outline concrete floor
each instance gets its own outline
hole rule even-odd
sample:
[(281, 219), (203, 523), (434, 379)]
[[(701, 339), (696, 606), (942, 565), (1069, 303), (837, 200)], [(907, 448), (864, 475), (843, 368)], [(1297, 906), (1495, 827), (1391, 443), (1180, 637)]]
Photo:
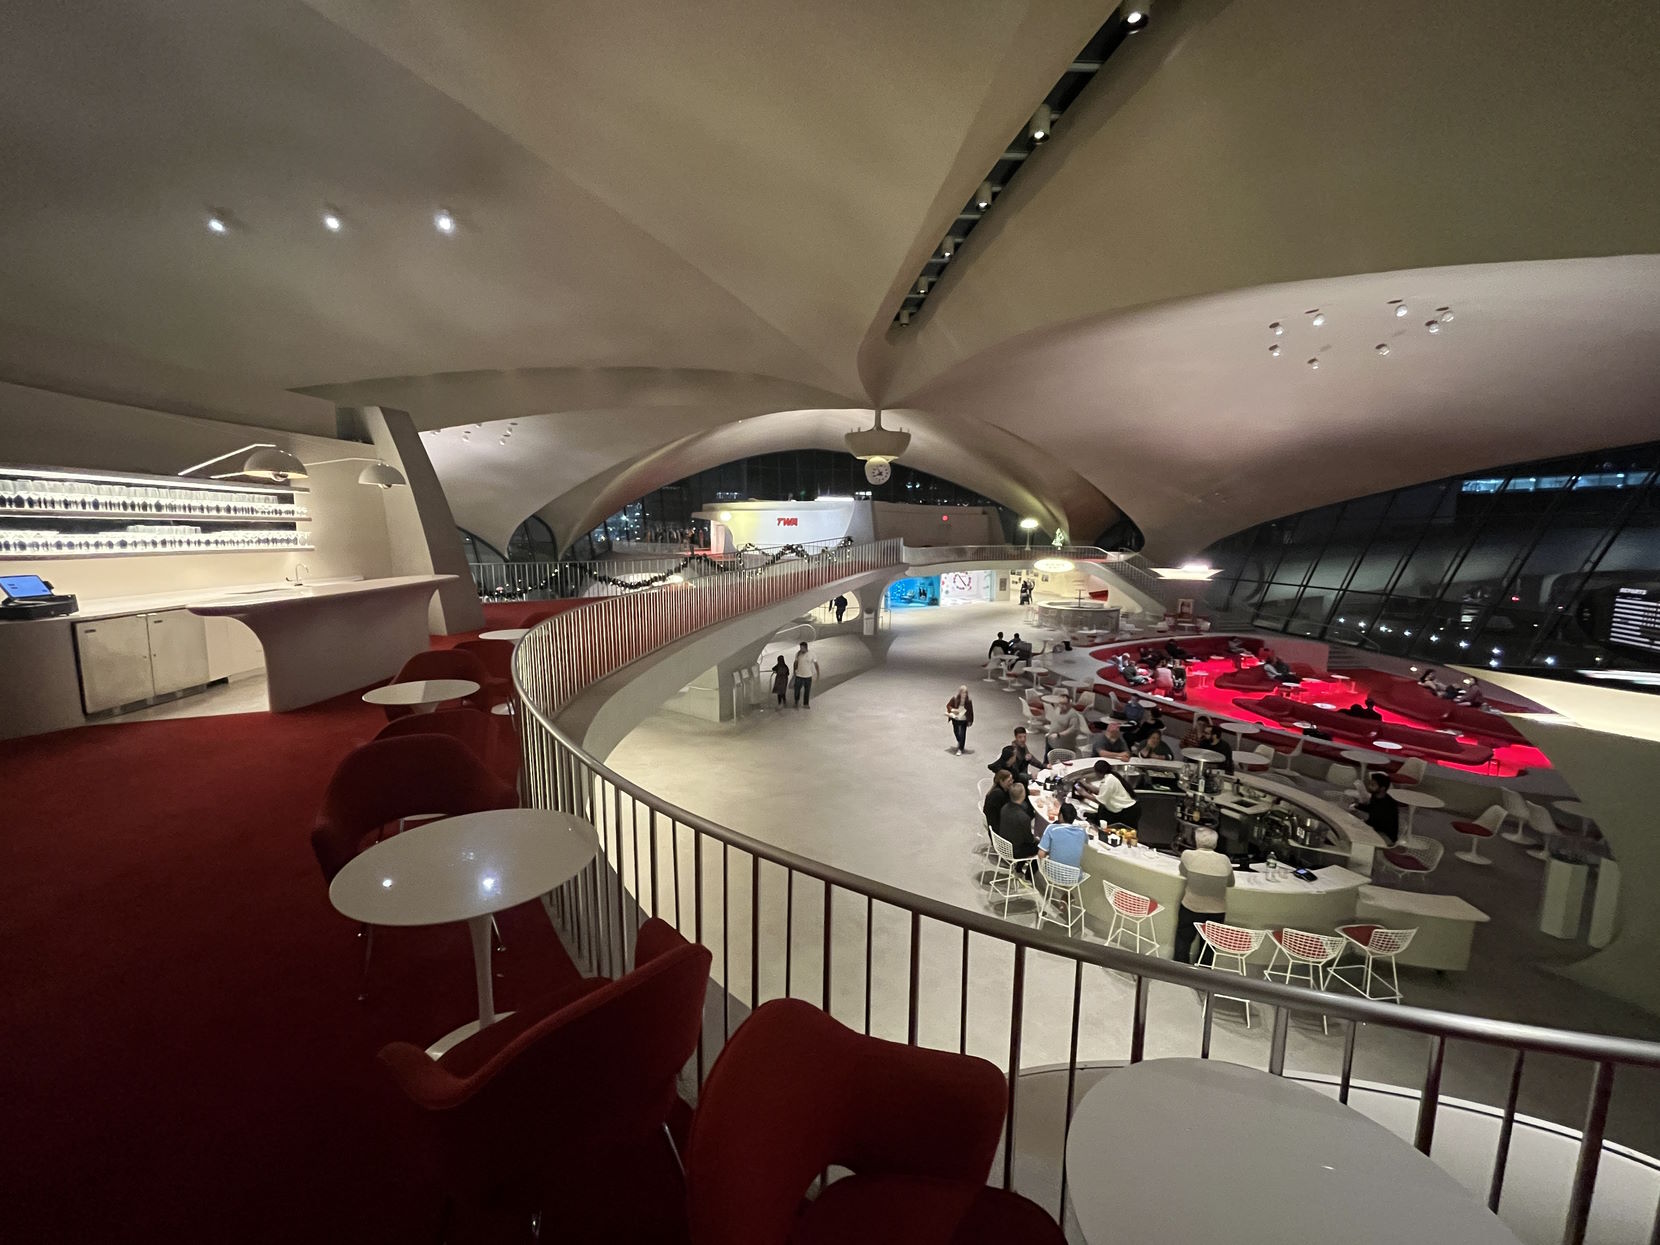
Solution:
[[(979, 680), (986, 647), (996, 630), (1022, 630), (1022, 610), (1008, 605), (964, 605), (895, 615), (887, 663), (815, 695), (811, 710), (764, 711), (721, 725), (660, 713), (628, 735), (607, 763), (669, 801), (771, 846), (964, 908), (991, 911), (980, 883), (977, 782), (1020, 718), (1015, 696)], [(750, 921), (753, 880), (749, 856), (707, 841), (702, 845), (704, 942), (716, 948), (715, 972), (741, 1003), (788, 993), (822, 1002), (847, 1023), (902, 1039), (906, 1033), (912, 926), (906, 912), (836, 893), (826, 943), (824, 886), (771, 863), (761, 866), (759, 920)], [(1433, 887), (1462, 895), (1495, 918), (1478, 932), (1470, 972), (1446, 977), (1402, 972), (1408, 1002), (1474, 1014), (1660, 1039), (1660, 1020), (1561, 978), (1550, 967), (1589, 951), (1582, 943), (1557, 943), (1533, 929), (1541, 866), (1497, 839), (1486, 850), (1499, 863), (1484, 871), (1447, 856)], [(1009, 1064), (1013, 955), (1006, 943), (972, 938), (965, 977), (963, 935), (953, 928), (924, 920), (918, 931), (918, 1040)], [(1135, 986), (1129, 976), (1089, 969), (1075, 982), (1073, 963), (1034, 953), (1026, 961), (1021, 1068), (1067, 1062), (1075, 987), (1079, 986), (1078, 1058), (1105, 1061), (1126, 1058)], [(1522, 1090), (1522, 1111), (1576, 1128), (1583, 1119), (1591, 1069), (1565, 1060), (1530, 1056)], [(1416, 1088), (1424, 1075), (1428, 1039), (1370, 1026), (1357, 1037), (1356, 1078)], [(1198, 1054), (1202, 1009), (1191, 990), (1155, 983), (1150, 992), (1147, 1056)], [(1502, 1104), (1511, 1064), (1507, 1053), (1463, 1042), (1447, 1049), (1444, 1094)], [(1617, 1083), (1608, 1136), (1643, 1151), (1660, 1153), (1660, 1115), (1650, 1106), (1660, 1078), (1630, 1072)], [(693, 832), (662, 820), (657, 829), (661, 911), (694, 905)], [(1247, 1029), (1234, 1004), (1218, 1004), (1213, 1055), (1265, 1067), (1269, 1037), (1262, 1015)], [(1337, 1028), (1327, 1037), (1314, 1017), (1293, 1020), (1287, 1068), (1336, 1075), (1343, 1044)], [(626, 805), (620, 870), (631, 889), (638, 869), (651, 896), (650, 820), (639, 813), (630, 850)], [(966, 681), (977, 707), (968, 756), (954, 756), (944, 702)], [(1419, 817), (1418, 831), (1454, 839), (1437, 814)], [(1010, 909), (1010, 920), (1032, 923), (1029, 907)], [(832, 956), (828, 990), (822, 972), (826, 944)]]

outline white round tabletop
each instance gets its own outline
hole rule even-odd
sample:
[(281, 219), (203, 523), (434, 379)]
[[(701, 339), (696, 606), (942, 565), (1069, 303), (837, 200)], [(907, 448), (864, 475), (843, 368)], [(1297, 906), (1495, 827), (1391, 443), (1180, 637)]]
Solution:
[[(1232, 1245), (1281, 1245), (1285, 1242), (1341, 1240), (1346, 1245), (1397, 1245), (1404, 1240), (1458, 1241), (1461, 1245), (1519, 1245), (1513, 1233), (1435, 1162), (1361, 1113), (1295, 1081), (1219, 1060), (1159, 1059), (1108, 1072), (1078, 1103), (1067, 1139), (1066, 1162), (1074, 1213), (1086, 1242), (1173, 1245), (1226, 1240)], [(1176, 1190), (1170, 1180), (1175, 1171), (1195, 1174)]]
[(1589, 811), (1583, 803), (1577, 799), (1566, 798), (1553, 801), (1554, 806), (1570, 815), (1584, 818), (1590, 816)]
[(1336, 710), (1336, 705), (1329, 702), (1314, 702), (1313, 707), (1323, 710)]
[(1399, 787), (1391, 787), (1390, 792), (1391, 798), (1404, 806), (1436, 809), (1445, 807), (1444, 801), (1437, 797), (1414, 789)]
[(1236, 768), (1267, 768), (1271, 763), (1271, 758), (1254, 751), (1235, 752), (1233, 760)]
[(464, 698), (479, 691), (479, 683), (463, 679), (439, 679), (435, 680), (419, 680), (390, 684), (364, 692), (361, 700), (370, 704), (385, 706), (411, 706), (433, 704)]
[(1241, 736), (1253, 734), (1261, 729), (1257, 723), (1238, 720), (1224, 720), (1221, 724), (1224, 729)]
[(1387, 752), (1393, 752), (1401, 750), (1403, 746), (1400, 743), (1387, 740), (1373, 740), (1373, 747), (1379, 750)]
[(503, 640), (517, 643), (530, 633), (531, 628), (508, 628), (481, 632), (479, 638), (483, 640)]
[(514, 715), (515, 711), (514, 706), (511, 702), (503, 702), (492, 706), (490, 711), (493, 715), (500, 716), (509, 716)]
[(1381, 753), (1363, 749), (1346, 749), (1339, 754), (1345, 759), (1363, 765), (1373, 765), (1390, 760), (1387, 756)]
[(335, 877), (329, 888), (330, 903), (347, 918), (376, 926), (420, 926), (462, 921), (504, 910), (548, 892), (579, 874), (598, 854), (597, 833), (592, 825), (569, 814), (544, 809), (506, 809), (467, 814), (424, 824), (380, 841), (354, 858)]
[(1183, 760), (1196, 762), (1204, 764), (1216, 764), (1225, 762), (1223, 754), (1208, 749), (1198, 748), (1183, 748), (1181, 755)]

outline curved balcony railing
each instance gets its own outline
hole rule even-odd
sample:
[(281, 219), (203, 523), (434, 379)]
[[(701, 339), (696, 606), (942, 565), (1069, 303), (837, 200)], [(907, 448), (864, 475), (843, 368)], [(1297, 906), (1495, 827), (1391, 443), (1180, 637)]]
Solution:
[[(937, 952), (942, 930), (960, 950), (959, 1050), (970, 1046), (970, 963), (1008, 969), (1008, 1022), (999, 1053), (1010, 1084), (1001, 1180), (1013, 1184), (1025, 1028), (1028, 1021), (1027, 979), (1033, 965), (1052, 957), (1070, 967), (1070, 998), (1053, 996), (1069, 1021), (1065, 1122), (1070, 1125), (1080, 1061), (1080, 1026), (1087, 968), (1123, 974), (1133, 983), (1133, 1000), (1123, 1013), (1129, 1063), (1143, 1059), (1150, 1035), (1149, 999), (1152, 982), (1181, 986), (1203, 999), (1198, 1054), (1210, 1058), (1216, 996), (1249, 1000), (1273, 1011), (1267, 1071), (1284, 1075), (1291, 1015), (1324, 1016), (1342, 1026), (1338, 1100), (1348, 1103), (1363, 1028), (1427, 1038), (1413, 1141), (1427, 1155), (1435, 1138), (1448, 1043), (1471, 1043), (1509, 1051), (1511, 1070), (1494, 1148), (1487, 1202), (1495, 1213), (1500, 1207), (1528, 1059), (1551, 1055), (1587, 1066), (1591, 1080), (1560, 1239), (1568, 1245), (1585, 1242), (1615, 1087), (1621, 1069), (1660, 1070), (1660, 1044), (1404, 1006), (1213, 972), (1012, 923), (873, 880), (752, 838), (670, 803), (591, 756), (557, 724), (557, 715), (582, 691), (658, 648), (751, 610), (772, 606), (859, 574), (903, 565), (899, 541), (842, 549), (745, 577), (725, 577), (684, 592), (606, 599), (543, 622), (521, 644), (515, 664), (527, 794), (536, 805), (576, 812), (596, 825), (603, 850), (594, 868), (556, 893), (554, 907), (582, 957), (602, 973), (626, 972), (638, 923), (655, 914), (711, 949), (722, 991), (714, 1024), (699, 1043), (696, 1066), (700, 1085), (712, 1059), (711, 1040), (731, 1033), (735, 1014), (779, 994), (806, 998), (848, 1019), (847, 981), (863, 983), (863, 1030), (888, 1028), (912, 1044), (920, 1044), (925, 943)], [(902, 997), (873, 974), (875, 930), (902, 915), (907, 969)], [(817, 910), (822, 935), (810, 949), (795, 934)], [(782, 947), (773, 931), (779, 888), (784, 892)], [(1064, 1161), (1057, 1177), (1060, 1206), (1066, 1202)]]

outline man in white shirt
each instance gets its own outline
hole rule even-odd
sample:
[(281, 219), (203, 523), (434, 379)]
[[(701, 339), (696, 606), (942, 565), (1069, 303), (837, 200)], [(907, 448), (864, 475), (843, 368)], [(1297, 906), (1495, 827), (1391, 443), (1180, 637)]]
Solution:
[(793, 702), (796, 707), (810, 708), (811, 689), (813, 681), (819, 674), (819, 665), (809, 651), (807, 642), (803, 641), (799, 646), (793, 665)]
[(1201, 828), (1195, 832), (1195, 848), (1183, 852), (1180, 858), (1180, 871), (1187, 884), (1180, 903), (1174, 949), (1177, 963), (1189, 963), (1199, 922), (1223, 919), (1226, 907), (1226, 890), (1234, 884), (1234, 868), (1226, 856), (1217, 851), (1218, 836), (1213, 829)]

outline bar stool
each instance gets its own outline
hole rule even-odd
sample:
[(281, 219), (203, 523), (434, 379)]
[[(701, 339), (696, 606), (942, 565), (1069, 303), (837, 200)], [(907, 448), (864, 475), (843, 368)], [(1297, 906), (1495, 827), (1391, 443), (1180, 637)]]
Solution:
[(1016, 898), (1024, 898), (1029, 890), (1029, 886), (1019, 865), (1023, 859), (1015, 856), (1012, 845), (1008, 840), (988, 830), (996, 863), (988, 887), (993, 900), (1003, 899), (1003, 915), (1006, 919), (1010, 901)]
[[(1287, 927), (1272, 931), (1271, 936), (1275, 944), (1275, 950), (1264, 975), (1271, 980), (1277, 971), (1287, 985), (1300, 976), (1312, 990), (1324, 990), (1330, 967), (1346, 944), (1344, 936), (1318, 934)], [(1329, 1021), (1323, 1012), (1321, 1016), (1323, 1032), (1329, 1034)], [(1282, 954), (1286, 961), (1283, 967), (1278, 966)]]
[[(1205, 921), (1198, 924), (1197, 931), (1203, 943), (1198, 963), (1204, 965), (1204, 952), (1208, 950), (1211, 957), (1209, 967), (1216, 971), (1234, 973), (1244, 977), (1249, 977), (1246, 960), (1258, 950), (1268, 934), (1267, 930), (1248, 929), (1214, 921)], [(1252, 1026), (1251, 1000), (1217, 993), (1214, 998), (1224, 998), (1240, 1002), (1244, 1005), (1247, 1028)]]
[[(1369, 999), (1402, 1003), (1395, 957), (1408, 946), (1417, 932), (1416, 928), (1400, 930), (1382, 928), (1373, 924), (1358, 923), (1337, 926), (1336, 931), (1346, 941), (1327, 972), (1327, 984), (1336, 979)], [(1352, 947), (1364, 957), (1364, 964), (1339, 965), (1344, 950)], [(1391, 971), (1390, 982), (1386, 986), (1374, 965), (1380, 960), (1387, 961)], [(1363, 968), (1365, 973), (1359, 985), (1342, 976), (1343, 972)], [(1375, 982), (1379, 992), (1373, 992)]]
[[(1081, 934), (1083, 927), (1084, 910), (1079, 892), (1082, 884), (1089, 877), (1077, 866), (1066, 865), (1046, 857), (1038, 859), (1038, 868), (1044, 884), (1037, 925), (1040, 929), (1046, 921), (1063, 925), (1070, 935), (1075, 925)], [(1051, 908), (1057, 898), (1063, 903), (1065, 917), (1063, 921)]]
[[(1134, 939), (1132, 950), (1139, 954), (1160, 955), (1160, 946), (1152, 927), (1152, 919), (1161, 909), (1161, 905), (1149, 897), (1106, 882), (1107, 896), (1114, 913), (1107, 939), (1107, 946), (1119, 945), (1117, 939), (1127, 936)], [(1151, 948), (1150, 952), (1142, 950), (1144, 946)]]
[(1492, 805), (1474, 821), (1454, 820), (1451, 824), (1455, 831), (1470, 838), (1472, 843), (1469, 849), (1454, 854), (1457, 858), (1473, 865), (1488, 866), (1493, 862), (1479, 852), (1481, 839), (1493, 837), (1506, 817), (1505, 809), (1499, 805)]

